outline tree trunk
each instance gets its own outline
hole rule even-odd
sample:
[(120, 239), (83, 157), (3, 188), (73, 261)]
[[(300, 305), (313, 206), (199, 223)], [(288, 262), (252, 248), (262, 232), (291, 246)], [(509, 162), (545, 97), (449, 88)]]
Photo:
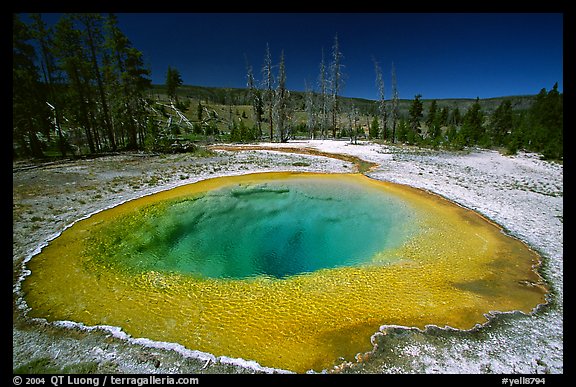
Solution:
[(96, 77), (100, 98), (103, 110), (105, 128), (109, 143), (112, 150), (116, 152), (116, 145), (114, 137), (114, 133), (110, 117), (107, 100), (105, 95), (104, 88), (100, 71), (97, 60), (96, 49), (94, 41), (92, 26), (89, 21), (85, 21), (86, 30), (88, 39), (88, 43), (91, 54), (91, 61), (94, 73)]

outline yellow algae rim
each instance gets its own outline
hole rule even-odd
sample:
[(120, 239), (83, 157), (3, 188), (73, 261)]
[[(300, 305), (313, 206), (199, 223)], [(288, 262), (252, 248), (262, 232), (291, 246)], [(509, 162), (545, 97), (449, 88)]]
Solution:
[[(459, 329), (470, 329), (487, 321), (486, 314), (495, 311), (520, 311), (528, 313), (545, 301), (546, 290), (541, 277), (534, 269), (540, 264), (539, 256), (520, 241), (505, 235), (500, 227), (476, 213), (434, 194), (411, 187), (371, 179), (361, 174), (328, 174), (281, 172), (243, 175), (210, 179), (132, 200), (79, 221), (51, 242), (27, 264), (32, 273), (22, 284), (23, 293), (30, 308), (29, 315), (51, 321), (76, 321), (88, 326), (107, 325), (120, 327), (129, 335), (158, 341), (179, 343), (187, 348), (224, 356), (254, 360), (263, 366), (300, 372), (325, 369), (372, 349), (371, 337), (382, 325), (397, 325), (422, 329), (429, 325)], [(422, 231), (401, 247), (384, 253), (397, 259), (395, 264), (326, 269), (281, 280), (254, 278), (246, 280), (198, 279), (176, 274), (165, 275), (152, 271), (135, 275), (88, 266), (82, 252), (82, 242), (87, 234), (104, 222), (128, 212), (144, 210), (148, 204), (207, 191), (231, 184), (259, 182), (294, 177), (332, 179), (369, 186), (404, 199), (418, 212)]]

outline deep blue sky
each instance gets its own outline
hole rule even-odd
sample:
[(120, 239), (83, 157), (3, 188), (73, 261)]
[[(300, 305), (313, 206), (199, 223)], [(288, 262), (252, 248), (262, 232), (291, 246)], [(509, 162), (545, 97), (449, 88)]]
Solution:
[(199, 13), (117, 13), (120, 27), (135, 47), (144, 53), (145, 61), (151, 70), (153, 83), (164, 83), (168, 65), (179, 69), (185, 84), (225, 87), (246, 87), (246, 57), (260, 81), (266, 43), (270, 46), (273, 62), (277, 64), (284, 49), (288, 87), (294, 90), (304, 90), (305, 81), (317, 88), (322, 48), (326, 62), (330, 61), (334, 35), (338, 35), (343, 59), (345, 82), (341, 94), (345, 96), (378, 99), (373, 58), (380, 63), (386, 87), (386, 99), (390, 98), (391, 66), (394, 61), (400, 98), (412, 99), (418, 93), (426, 99), (493, 97), (513, 95), (536, 94), (543, 88), (551, 89), (556, 81), (563, 92), (563, 15), (559, 13), (463, 13), (280, 13), (276, 14), (254, 13), (209, 14)]

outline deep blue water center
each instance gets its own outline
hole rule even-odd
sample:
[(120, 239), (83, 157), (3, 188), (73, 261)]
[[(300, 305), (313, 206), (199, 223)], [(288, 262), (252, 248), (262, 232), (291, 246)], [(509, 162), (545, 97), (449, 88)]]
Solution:
[(232, 185), (195, 196), (164, 203), (141, 217), (137, 225), (131, 224), (131, 240), (124, 240), (120, 247), (138, 252), (120, 254), (130, 266), (143, 270), (183, 273), (213, 278), (245, 278), (263, 275), (278, 278), (335, 267), (368, 264), (383, 264), (373, 259), (378, 252), (398, 246), (410, 236), (412, 212), (405, 202), (380, 190), (365, 185), (321, 179), (308, 178), (271, 181), (263, 183)]

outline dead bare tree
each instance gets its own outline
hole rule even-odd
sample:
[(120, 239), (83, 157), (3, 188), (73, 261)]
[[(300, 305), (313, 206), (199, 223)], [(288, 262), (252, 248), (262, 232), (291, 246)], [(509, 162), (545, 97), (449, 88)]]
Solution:
[(280, 62), (278, 69), (278, 85), (275, 91), (274, 106), (276, 121), (280, 142), (287, 142), (289, 139), (291, 134), (289, 124), (289, 92), (286, 86), (286, 76), (284, 54), (282, 50)]
[(320, 90), (319, 97), (320, 112), (321, 118), (320, 125), (321, 137), (325, 140), (327, 136), (328, 122), (328, 86), (327, 69), (325, 64), (324, 55), (324, 51), (322, 48), (322, 54), (320, 66), (319, 81), (319, 86)]
[(334, 39), (334, 43), (332, 49), (332, 60), (330, 69), (331, 71), (331, 77), (330, 81), (332, 120), (332, 124), (333, 138), (336, 138), (336, 134), (338, 123), (338, 114), (340, 110), (339, 105), (339, 97), (343, 84), (343, 76), (342, 69), (343, 65), (341, 63), (343, 56), (340, 51), (338, 39), (338, 35), (336, 34)]
[(386, 140), (387, 124), (387, 114), (385, 102), (385, 87), (381, 69), (377, 61), (373, 58), (375, 68), (376, 76), (376, 83), (378, 90), (379, 97), (378, 104), (378, 110), (380, 117), (381, 121), (382, 135), (382, 139)]
[(305, 80), (305, 109), (307, 117), (307, 127), (309, 134), (309, 139), (314, 139), (315, 137), (316, 116), (315, 105), (315, 94), (312, 88), (311, 89)]
[(256, 87), (256, 83), (254, 77), (251, 65), (247, 65), (247, 85), (249, 92), (249, 97), (252, 104), (253, 110), (253, 118), (256, 123), (258, 132), (258, 137), (259, 139), (262, 135), (261, 123), (262, 119), (262, 104), (261, 91)]
[(268, 110), (269, 129), (270, 141), (273, 141), (273, 110), (274, 102), (273, 104), (274, 94), (274, 77), (272, 71), (272, 61), (269, 46), (267, 42), (264, 63), (262, 70), (263, 76), (264, 100)]
[(399, 97), (397, 88), (397, 84), (396, 73), (394, 63), (392, 63), (391, 73), (392, 81), (392, 129), (391, 142), (393, 143), (395, 142), (396, 130), (397, 125), (399, 116)]

